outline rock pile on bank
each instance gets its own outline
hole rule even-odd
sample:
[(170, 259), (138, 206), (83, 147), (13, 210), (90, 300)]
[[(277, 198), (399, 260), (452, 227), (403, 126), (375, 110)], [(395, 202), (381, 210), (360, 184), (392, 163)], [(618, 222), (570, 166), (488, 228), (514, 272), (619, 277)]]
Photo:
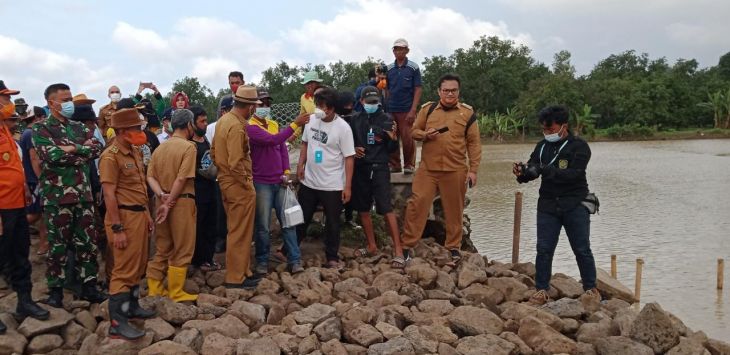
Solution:
[(342, 272), (312, 266), (318, 260), (311, 260), (305, 272), (291, 276), (282, 266), (265, 278), (255, 291), (224, 289), (222, 272), (192, 272), (186, 285), (187, 292), (201, 293), (195, 305), (176, 304), (165, 298), (147, 297), (141, 300), (143, 307), (156, 309), (158, 317), (135, 323), (147, 330), (147, 336), (137, 341), (114, 340), (106, 336), (109, 325), (106, 304), (92, 305), (66, 297), (65, 310), (51, 309), (51, 320), (39, 321), (29, 318), (18, 324), (7, 311), (15, 309), (15, 293), (10, 293), (0, 299), (1, 318), (8, 326), (8, 332), (0, 337), (0, 354), (161, 354), (180, 355), (201, 353), (213, 355), (246, 354), (551, 354), (730, 354), (730, 344), (708, 338), (703, 332), (690, 330), (677, 318), (654, 303), (647, 304), (639, 311), (631, 306), (633, 296), (629, 290), (603, 272), (599, 273), (599, 288), (605, 299), (599, 303), (582, 295), (581, 283), (564, 275), (556, 274), (552, 283), (552, 301), (539, 308), (525, 303), (534, 291), (534, 267), (531, 263), (503, 264), (468, 252), (456, 269), (448, 266), (448, 251), (428, 239), (416, 248), (417, 257), (404, 271), (391, 269), (387, 258), (350, 259)]

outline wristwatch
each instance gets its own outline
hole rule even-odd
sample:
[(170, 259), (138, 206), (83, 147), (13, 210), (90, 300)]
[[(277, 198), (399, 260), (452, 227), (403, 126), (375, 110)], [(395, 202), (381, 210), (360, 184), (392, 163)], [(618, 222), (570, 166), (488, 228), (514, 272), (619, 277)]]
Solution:
[(112, 224), (111, 228), (114, 234), (115, 233), (120, 233), (124, 231), (124, 226), (121, 224)]

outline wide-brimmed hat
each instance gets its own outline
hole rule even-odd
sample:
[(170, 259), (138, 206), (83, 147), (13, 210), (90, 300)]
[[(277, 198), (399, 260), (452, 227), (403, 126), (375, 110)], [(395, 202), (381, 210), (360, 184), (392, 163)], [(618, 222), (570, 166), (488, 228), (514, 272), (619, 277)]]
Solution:
[(8, 89), (3, 80), (0, 80), (0, 95), (16, 95), (20, 93), (20, 91), (11, 89)]
[(81, 94), (74, 95), (72, 100), (75, 106), (90, 105), (96, 102), (96, 100), (88, 98), (85, 94), (81, 93)]
[(29, 109), (27, 116), (23, 119), (27, 121), (34, 119), (40, 116), (44, 116), (46, 115), (45, 111), (42, 107), (34, 106), (30, 111)]
[(75, 107), (74, 112), (70, 120), (81, 122), (88, 121), (97, 121), (98, 119), (91, 105), (87, 104), (88, 105), (79, 105)]
[(235, 101), (250, 104), (261, 104), (262, 102), (258, 99), (258, 95), (257, 90), (255, 86), (250, 86), (239, 86), (234, 96), (233, 97)]
[(28, 105), (26, 102), (24, 98), (18, 98), (14, 100), (14, 103), (16, 107), (27, 107)]
[(315, 71), (310, 71), (306, 73), (305, 73), (303, 78), (301, 82), (301, 84), (306, 84), (310, 82), (316, 82), (320, 83), (323, 81), (319, 76), (319, 74)]
[(127, 108), (118, 110), (111, 115), (111, 122), (110, 126), (115, 129), (128, 128), (138, 126), (142, 126), (145, 122), (140, 116), (140, 114), (138, 110), (134, 108)]

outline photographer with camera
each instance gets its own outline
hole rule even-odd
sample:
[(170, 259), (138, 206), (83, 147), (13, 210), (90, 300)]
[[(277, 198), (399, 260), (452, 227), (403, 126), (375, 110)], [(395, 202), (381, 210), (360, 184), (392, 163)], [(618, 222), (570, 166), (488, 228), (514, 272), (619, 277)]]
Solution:
[(542, 127), (545, 138), (537, 144), (527, 163), (514, 163), (513, 172), (519, 183), (526, 183), (542, 176), (537, 209), (537, 236), (536, 275), (535, 279), (537, 292), (531, 297), (530, 302), (539, 305), (546, 303), (549, 299), (548, 294), (550, 283), (552, 262), (561, 229), (564, 227), (577, 262), (586, 296), (601, 299), (596, 287), (596, 268), (589, 241), (590, 229), (589, 208), (583, 204), (589, 193), (586, 175), (586, 169), (591, 156), (590, 148), (584, 140), (573, 135), (568, 126), (568, 109), (562, 106), (549, 106), (539, 112), (538, 119)]

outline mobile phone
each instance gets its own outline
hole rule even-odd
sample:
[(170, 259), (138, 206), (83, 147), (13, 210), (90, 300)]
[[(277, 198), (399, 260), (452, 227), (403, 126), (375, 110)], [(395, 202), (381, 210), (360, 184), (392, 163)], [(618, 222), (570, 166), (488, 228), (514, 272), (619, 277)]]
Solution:
[(383, 129), (388, 132), (392, 131), (393, 129), (393, 121), (386, 121), (384, 124)]
[(441, 134), (445, 133), (445, 132), (449, 131), (449, 127), (447, 126), (445, 126), (441, 128), (436, 131), (439, 132)]

